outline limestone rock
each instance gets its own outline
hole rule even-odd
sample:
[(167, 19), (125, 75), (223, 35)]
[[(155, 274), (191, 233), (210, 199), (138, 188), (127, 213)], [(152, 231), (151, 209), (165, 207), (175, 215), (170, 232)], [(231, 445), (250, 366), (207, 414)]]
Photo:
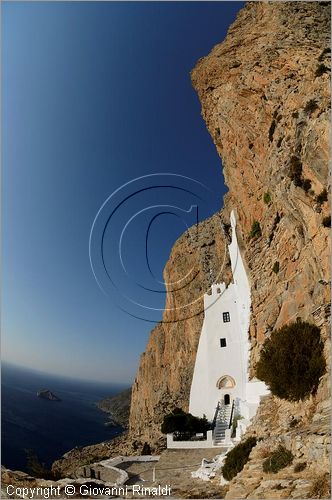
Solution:
[(121, 425), (124, 429), (128, 427), (130, 407), (131, 397), (131, 387), (113, 396), (107, 397), (102, 400), (97, 402), (97, 407), (101, 410), (109, 414), (110, 414), (110, 424), (116, 426)]

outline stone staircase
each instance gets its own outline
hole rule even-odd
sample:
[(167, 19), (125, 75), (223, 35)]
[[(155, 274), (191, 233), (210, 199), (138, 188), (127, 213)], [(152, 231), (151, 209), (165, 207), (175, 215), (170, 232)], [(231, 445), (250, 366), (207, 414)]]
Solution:
[(218, 410), (216, 418), (216, 422), (213, 435), (214, 439), (214, 446), (220, 446), (225, 438), (225, 431), (229, 428), (232, 409), (232, 404), (225, 405), (220, 403)]

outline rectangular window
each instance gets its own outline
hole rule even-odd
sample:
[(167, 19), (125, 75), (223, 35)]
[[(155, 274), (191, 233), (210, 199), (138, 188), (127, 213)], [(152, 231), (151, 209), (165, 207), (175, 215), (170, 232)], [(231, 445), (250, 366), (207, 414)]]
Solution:
[(229, 322), (230, 322), (230, 313), (228, 312), (224, 312), (223, 315), (223, 321), (224, 323)]
[(226, 338), (221, 338), (220, 341), (220, 347), (226, 347)]

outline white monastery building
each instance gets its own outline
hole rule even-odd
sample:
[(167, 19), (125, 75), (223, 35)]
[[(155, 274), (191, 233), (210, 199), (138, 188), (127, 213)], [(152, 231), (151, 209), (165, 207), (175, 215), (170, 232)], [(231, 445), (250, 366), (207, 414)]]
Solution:
[(255, 379), (249, 381), (248, 370), (250, 346), (248, 336), (251, 309), (250, 286), (239, 248), (236, 233), (236, 219), (233, 211), (231, 217), (232, 238), (229, 248), (233, 278), (233, 282), (227, 287), (225, 283), (213, 284), (211, 288), (211, 294), (204, 294), (204, 320), (199, 342), (191, 388), (189, 410), (193, 415), (201, 417), (205, 415), (209, 421), (215, 421), (214, 440), (214, 445), (220, 445), (224, 442), (226, 437), (230, 438), (230, 427), (234, 416), (240, 417), (236, 434), (238, 440), (255, 414), (260, 401), (260, 397), (269, 393), (265, 384)]

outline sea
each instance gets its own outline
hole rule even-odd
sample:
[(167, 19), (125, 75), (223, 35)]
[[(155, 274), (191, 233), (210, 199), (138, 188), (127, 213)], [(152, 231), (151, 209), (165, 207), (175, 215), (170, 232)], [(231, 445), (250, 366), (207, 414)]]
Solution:
[[(36, 455), (41, 463), (48, 467), (64, 453), (77, 446), (83, 446), (109, 440), (123, 432), (122, 427), (112, 427), (105, 425), (108, 420), (108, 415), (97, 408), (95, 403), (108, 396), (116, 394), (127, 387), (117, 385), (88, 382), (43, 374), (9, 364), (3, 362), (1, 373), (1, 405), (2, 429), (1, 462), (4, 466), (13, 470), (27, 471), (27, 451)], [(61, 399), (61, 401), (50, 401), (37, 397), (37, 390), (48, 389)]]

